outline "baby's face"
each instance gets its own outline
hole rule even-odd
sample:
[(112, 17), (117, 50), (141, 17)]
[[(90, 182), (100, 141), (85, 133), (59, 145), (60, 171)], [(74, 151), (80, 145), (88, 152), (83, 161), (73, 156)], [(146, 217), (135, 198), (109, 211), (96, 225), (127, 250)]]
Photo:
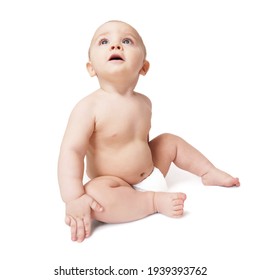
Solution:
[(104, 24), (98, 28), (94, 35), (90, 45), (89, 54), (90, 64), (93, 71), (91, 75), (95, 75), (99, 76), (100, 73), (104, 72), (112, 74), (120, 71), (129, 74), (139, 73), (144, 65), (146, 53), (144, 44), (140, 36), (134, 28), (123, 22), (112, 21)]

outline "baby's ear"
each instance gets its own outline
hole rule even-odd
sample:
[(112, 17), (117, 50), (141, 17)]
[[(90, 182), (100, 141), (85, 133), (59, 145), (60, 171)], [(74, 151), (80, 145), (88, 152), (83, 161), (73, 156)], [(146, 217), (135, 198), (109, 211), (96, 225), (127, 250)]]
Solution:
[(145, 60), (143, 66), (140, 71), (139, 74), (143, 75), (144, 77), (147, 73), (149, 69), (150, 65), (150, 64), (147, 60)]
[(90, 76), (93, 77), (97, 74), (96, 73), (91, 63), (92, 62), (88, 62), (86, 65), (86, 67)]

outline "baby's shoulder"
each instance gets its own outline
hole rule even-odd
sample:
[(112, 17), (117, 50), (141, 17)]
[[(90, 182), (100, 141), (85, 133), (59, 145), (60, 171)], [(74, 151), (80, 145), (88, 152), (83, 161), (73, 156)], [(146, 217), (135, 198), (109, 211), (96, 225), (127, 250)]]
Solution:
[(98, 98), (98, 93), (96, 92), (94, 92), (86, 96), (79, 101), (78, 102), (75, 106), (75, 109), (86, 108), (92, 107), (93, 109), (93, 105), (97, 102)]
[(140, 99), (140, 100), (150, 106), (152, 106), (152, 103), (150, 99), (145, 95), (141, 93), (136, 93), (137, 95)]
[(86, 96), (76, 103), (76, 104), (73, 109), (71, 114), (72, 116), (74, 115), (84, 117), (93, 115), (94, 113), (98, 98), (95, 91), (92, 93)]

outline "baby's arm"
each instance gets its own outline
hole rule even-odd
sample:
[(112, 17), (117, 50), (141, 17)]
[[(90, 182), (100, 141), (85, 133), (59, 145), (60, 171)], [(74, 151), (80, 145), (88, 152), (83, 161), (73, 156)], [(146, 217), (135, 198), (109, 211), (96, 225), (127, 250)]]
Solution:
[(90, 234), (90, 227), (91, 225), (90, 220), (91, 208), (95, 211), (102, 211), (102, 207), (91, 197), (86, 194), (85, 191), (82, 180), (84, 171), (84, 160), (88, 146), (88, 141), (92, 134), (94, 129), (94, 115), (92, 114), (92, 110), (88, 110), (87, 102), (81, 101), (74, 109), (71, 114), (61, 146), (58, 167), (58, 177), (61, 195), (62, 198), (66, 205), (66, 223), (71, 226), (71, 234), (72, 240), (76, 240), (81, 241)]

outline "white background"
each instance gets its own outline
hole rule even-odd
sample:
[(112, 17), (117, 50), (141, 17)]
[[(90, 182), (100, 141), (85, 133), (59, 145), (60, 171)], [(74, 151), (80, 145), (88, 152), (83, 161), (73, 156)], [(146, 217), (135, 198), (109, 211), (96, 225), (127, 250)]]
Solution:
[[(148, 266), (207, 266), (208, 274), (204, 279), (259, 279), (259, 213), (259, 165), (260, 151), (259, 147), (260, 39), (260, 25), (258, 1), (165, 1), (119, 1), (115, 0), (75, 1), (10, 1), (0, 1), (0, 142), (0, 205), (1, 225), (0, 252), (2, 260), (0, 274), (3, 279), (101, 279), (97, 276), (65, 278), (52, 275), (54, 270), (60, 266), (67, 268), (119, 267), (144, 269), (143, 274), (135, 277), (122, 277), (117, 279), (144, 279)], [(146, 77), (141, 77), (137, 90), (149, 96), (153, 103), (152, 137), (164, 132), (170, 132), (181, 136), (200, 150), (217, 166), (240, 178), (241, 188), (204, 187), (197, 177), (173, 168), (167, 178), (171, 191), (182, 191), (187, 194), (186, 213), (182, 219), (169, 219), (158, 214), (136, 222), (117, 225), (104, 225), (97, 223), (92, 236), (82, 244), (72, 243), (69, 230), (64, 223), (64, 206), (60, 198), (57, 181), (56, 170), (59, 147), (70, 111), (77, 101), (97, 88), (97, 80), (88, 76), (85, 67), (88, 45), (94, 32), (99, 25), (110, 19), (118, 19), (128, 22), (138, 30), (146, 43), (151, 68)], [(166, 276), (153, 276), (154, 279), (171, 279)], [(187, 277), (175, 279), (202, 279)]]

